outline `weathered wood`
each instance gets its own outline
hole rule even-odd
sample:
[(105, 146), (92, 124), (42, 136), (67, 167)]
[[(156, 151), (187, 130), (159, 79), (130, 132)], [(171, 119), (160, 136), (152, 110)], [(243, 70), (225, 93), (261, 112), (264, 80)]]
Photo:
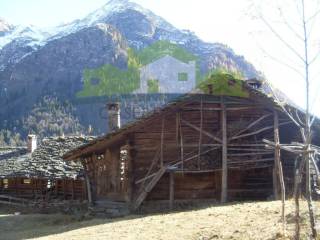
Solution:
[(286, 225), (285, 214), (285, 187), (283, 173), (282, 166), (280, 158), (280, 150), (279, 143), (280, 145), (279, 132), (279, 120), (278, 113), (275, 109), (274, 114), (274, 141), (276, 145), (275, 150), (275, 164), (279, 178), (281, 194), (282, 208), (282, 226), (283, 234), (285, 234)]
[(228, 189), (227, 182), (228, 174), (227, 155), (227, 141), (228, 143), (227, 134), (227, 124), (226, 107), (223, 102), (222, 104), (221, 102), (221, 107), (222, 109), (221, 114), (221, 118), (222, 138), (222, 170), (221, 189), (221, 202), (223, 203), (227, 201), (227, 193)]
[(230, 157), (239, 156), (252, 156), (261, 155), (265, 155), (274, 154), (274, 151), (266, 151), (262, 152), (258, 152), (242, 153), (228, 153), (229, 158)]
[(87, 174), (85, 174), (86, 187), (88, 196), (87, 195), (89, 204), (92, 204), (93, 200), (92, 202), (92, 197), (91, 186), (89, 178)]
[(277, 170), (274, 166), (273, 168), (273, 172), (272, 170), (273, 176), (273, 192), (275, 200), (276, 200), (280, 199), (279, 194), (279, 187)]
[(232, 140), (234, 136), (235, 137), (236, 137), (250, 129), (257, 124), (266, 118), (272, 115), (273, 114), (268, 114), (264, 115), (250, 124), (244, 129), (240, 130), (238, 133), (231, 137)]
[(162, 167), (156, 174), (152, 179), (142, 191), (138, 196), (133, 204), (133, 210), (134, 210), (138, 209), (141, 204), (144, 200), (148, 194), (153, 188), (157, 183), (166, 171), (166, 167)]
[[(221, 139), (220, 139), (208, 132), (204, 130), (202, 130), (202, 133), (207, 136), (220, 143), (222, 143)], [(185, 120), (181, 119), (182, 123), (183, 123), (192, 128), (198, 131), (201, 131), (199, 127), (196, 126)]]
[[(230, 138), (230, 142), (232, 140), (234, 140), (246, 137), (252, 136), (265, 131), (275, 128), (272, 126), (267, 126), (269, 127), (264, 127), (258, 130), (254, 131), (250, 133), (240, 135), (233, 137)], [(279, 124), (279, 126), (282, 125), (280, 126), (284, 125), (292, 123), (293, 122), (287, 122)]]
[(171, 171), (170, 173), (169, 194), (169, 206), (172, 211), (174, 204), (174, 172)]
[(164, 145), (163, 147), (164, 143), (164, 122), (165, 120), (163, 116), (162, 120), (161, 129), (161, 136), (160, 151), (160, 164), (162, 168), (163, 166), (163, 151)]
[(127, 175), (127, 182), (128, 180), (127, 187), (127, 202), (131, 203), (133, 195), (133, 187), (134, 183), (133, 172), (133, 167), (132, 150), (131, 145), (129, 140), (127, 140)]
[(200, 124), (199, 139), (198, 154), (199, 155), (197, 165), (198, 163), (198, 170), (200, 170), (201, 153), (202, 136), (203, 126), (203, 103), (201, 99), (200, 108)]
[(180, 137), (180, 156), (182, 168), (182, 172), (184, 169), (184, 153), (183, 138), (183, 132), (182, 130), (181, 117), (179, 113), (179, 131), (180, 135), (179, 133)]

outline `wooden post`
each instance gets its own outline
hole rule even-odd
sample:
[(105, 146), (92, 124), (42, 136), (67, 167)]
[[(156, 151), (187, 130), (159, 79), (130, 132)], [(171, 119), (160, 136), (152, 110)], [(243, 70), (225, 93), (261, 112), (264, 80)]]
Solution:
[(132, 155), (130, 142), (131, 141), (127, 140), (127, 174), (126, 178), (127, 182), (127, 200), (131, 205), (133, 194), (133, 186), (134, 182), (133, 181), (132, 164), (133, 164), (132, 159)]
[(169, 187), (170, 191), (169, 198), (169, 205), (171, 211), (173, 209), (174, 201), (174, 172), (172, 171), (171, 170), (169, 174), (170, 178)]
[(181, 163), (182, 171), (184, 171), (184, 150), (183, 139), (183, 135), (181, 121), (181, 117), (179, 113), (179, 119), (180, 125), (179, 123), (180, 137), (180, 153), (182, 164)]
[(54, 182), (53, 182), (55, 186), (55, 195), (58, 196), (58, 192), (59, 188), (58, 190), (59, 186), (59, 180), (54, 180)]
[(279, 197), (279, 193), (278, 178), (277, 170), (276, 166), (274, 166), (272, 171), (273, 179), (273, 188), (274, 196), (275, 200), (279, 200), (280, 199)]
[(76, 199), (75, 198), (74, 187), (74, 181), (76, 181), (72, 179), (71, 181), (72, 193), (72, 200)]
[(202, 137), (203, 121), (203, 102), (201, 98), (200, 109), (200, 123), (199, 140), (198, 153), (199, 157), (198, 155), (198, 160), (197, 164), (198, 166), (198, 170), (200, 170), (201, 152)]
[(279, 129), (279, 120), (278, 113), (275, 109), (274, 111), (274, 132), (275, 152), (275, 164), (279, 178), (281, 194), (282, 206), (282, 230), (284, 235), (285, 233), (285, 225), (286, 227), (285, 218), (285, 190), (284, 179), (281, 161), (280, 160), (280, 148)]
[(63, 186), (63, 194), (65, 200), (66, 198), (66, 184), (65, 179), (62, 180)]
[(221, 198), (221, 202), (223, 203), (227, 201), (227, 197), (228, 185), (227, 181), (228, 175), (227, 156), (227, 118), (226, 107), (224, 103), (222, 101), (221, 106), (221, 115), (222, 135), (222, 173)]
[(164, 135), (164, 117), (162, 118), (161, 133), (161, 138), (160, 153), (160, 163), (162, 169), (163, 166), (163, 151)]
[(85, 178), (86, 186), (88, 197), (88, 201), (91, 206), (92, 203), (92, 198), (91, 187), (89, 178), (87, 174), (85, 174)]

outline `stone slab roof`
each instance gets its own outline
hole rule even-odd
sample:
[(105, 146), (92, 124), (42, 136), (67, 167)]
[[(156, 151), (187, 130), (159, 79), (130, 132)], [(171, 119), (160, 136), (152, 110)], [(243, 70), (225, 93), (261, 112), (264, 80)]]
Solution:
[(67, 136), (65, 137), (55, 137), (45, 138), (38, 147), (32, 154), (25, 151), (16, 152), (16, 154), (10, 155), (10, 154), (0, 160), (0, 176), (1, 178), (17, 176), (23, 177), (34, 178), (38, 177), (41, 178), (59, 179), (66, 178), (81, 178), (83, 175), (83, 168), (80, 162), (66, 162), (61, 158), (65, 153), (82, 145), (87, 143), (95, 138), (90, 136)]

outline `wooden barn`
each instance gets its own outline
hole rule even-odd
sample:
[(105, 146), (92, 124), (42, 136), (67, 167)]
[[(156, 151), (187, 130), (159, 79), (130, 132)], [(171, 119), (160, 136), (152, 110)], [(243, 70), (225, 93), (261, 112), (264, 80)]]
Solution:
[(0, 150), (0, 198), (5, 204), (5, 200), (18, 199), (26, 199), (34, 201), (44, 201), (49, 202), (52, 200), (86, 200), (88, 195), (86, 191), (82, 165), (75, 162), (67, 162), (63, 161), (62, 156), (66, 152), (71, 150), (94, 139), (93, 137), (72, 136), (64, 137), (57, 137), (45, 138), (37, 148), (37, 138), (33, 135), (28, 135), (28, 148), (10, 148)]
[[(228, 80), (229, 90), (220, 92), (212, 85), (202, 86), (201, 90), (182, 96), (163, 107), (143, 117), (132, 123), (120, 128), (120, 110), (118, 104), (109, 104), (109, 118), (110, 128), (114, 127), (114, 131), (67, 153), (63, 158), (67, 161), (81, 161), (84, 167), (87, 181), (87, 190), (89, 202), (96, 203), (104, 201), (117, 203), (121, 202), (132, 210), (136, 210), (145, 201), (166, 200), (171, 207), (176, 201), (182, 200), (201, 199), (215, 199), (222, 202), (234, 200), (249, 200), (266, 199), (279, 196), (279, 182), (275, 173), (275, 153), (273, 149), (267, 149), (263, 139), (274, 141), (275, 133), (279, 132), (281, 144), (301, 141), (299, 130), (289, 117), (285, 114), (275, 99), (259, 81), (240, 82), (240, 89), (237, 82)], [(295, 155), (280, 151), (288, 194), (292, 191), (295, 160)], [(288, 111), (295, 111), (297, 117), (302, 117), (303, 113), (291, 104), (285, 106)], [(239, 88), (236, 92), (232, 91), (233, 87)]]

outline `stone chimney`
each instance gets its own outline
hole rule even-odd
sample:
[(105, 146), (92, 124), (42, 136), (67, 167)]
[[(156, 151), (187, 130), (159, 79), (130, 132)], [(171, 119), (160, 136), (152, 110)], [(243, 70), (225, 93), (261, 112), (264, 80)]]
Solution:
[(37, 148), (37, 136), (35, 135), (29, 134), (27, 138), (27, 144), (28, 152), (31, 153)]
[(120, 103), (108, 103), (107, 105), (108, 121), (109, 131), (112, 132), (113, 132), (120, 128)]

